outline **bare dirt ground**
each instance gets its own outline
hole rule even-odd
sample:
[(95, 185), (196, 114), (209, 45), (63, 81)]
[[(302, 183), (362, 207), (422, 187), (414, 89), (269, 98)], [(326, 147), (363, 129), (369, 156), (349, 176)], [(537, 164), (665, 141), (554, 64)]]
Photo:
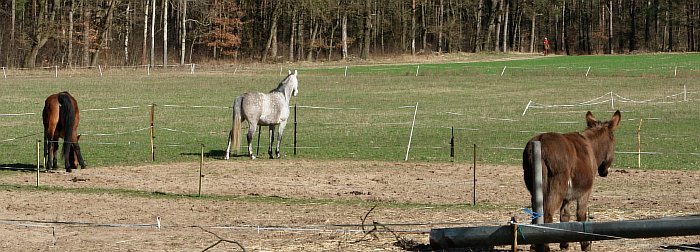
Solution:
[[(4, 186), (0, 198), (0, 251), (201, 251), (221, 240), (211, 251), (237, 251), (241, 248), (228, 240), (237, 242), (248, 251), (401, 251), (394, 243), (399, 238), (421, 244), (428, 244), (428, 230), (437, 227), (505, 225), (512, 215), (525, 222), (527, 217), (520, 209), (529, 205), (529, 197), (522, 181), (521, 168), (516, 166), (477, 166), (477, 207), (471, 207), (473, 185), (471, 181), (473, 169), (468, 164), (353, 161), (262, 160), (208, 161), (203, 166), (202, 193), (210, 197), (166, 196), (174, 194), (197, 194), (199, 163), (191, 163), (129, 167), (106, 167), (78, 170), (72, 173), (60, 171), (40, 174), (42, 187), (54, 186), (81, 190), (37, 190), (20, 187)], [(680, 171), (650, 171), (613, 168), (608, 178), (596, 178), (590, 209), (594, 221), (626, 220), (700, 214), (700, 172)], [(700, 244), (700, 236), (646, 239), (627, 239), (594, 242), (593, 251), (660, 251), (664, 245)], [(0, 177), (0, 185), (30, 185), (36, 184), (36, 173), (22, 172), (15, 175)], [(387, 226), (376, 226), (380, 232), (364, 235), (360, 224), (366, 214), (365, 230), (374, 228), (371, 223), (376, 222)], [(120, 189), (151, 192), (150, 196), (105, 189)]]

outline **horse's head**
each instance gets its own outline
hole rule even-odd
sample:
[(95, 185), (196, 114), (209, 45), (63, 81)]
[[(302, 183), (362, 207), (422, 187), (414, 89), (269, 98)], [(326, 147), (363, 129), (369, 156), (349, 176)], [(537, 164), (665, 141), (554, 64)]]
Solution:
[(292, 96), (297, 96), (298, 92), (298, 84), (297, 75), (298, 73), (296, 69), (293, 74), (292, 74), (291, 70), (288, 70), (288, 80), (287, 85), (292, 88)]
[(602, 177), (606, 177), (608, 173), (608, 169), (612, 163), (614, 158), (614, 150), (615, 144), (614, 131), (618, 128), (621, 118), (621, 114), (619, 110), (612, 115), (611, 120), (603, 122), (597, 120), (589, 110), (586, 115), (587, 127), (586, 131), (591, 133), (587, 134), (593, 146), (596, 158), (598, 162), (598, 174)]

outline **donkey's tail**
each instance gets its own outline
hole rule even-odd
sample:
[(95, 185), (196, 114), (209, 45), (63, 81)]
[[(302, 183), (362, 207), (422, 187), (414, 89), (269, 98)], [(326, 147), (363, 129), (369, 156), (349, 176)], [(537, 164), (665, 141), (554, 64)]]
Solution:
[(73, 138), (72, 137), (74, 133), (73, 131), (75, 122), (75, 111), (69, 94), (64, 92), (60, 92), (58, 97), (58, 101), (60, 105), (60, 109), (59, 112), (60, 116), (60, 120), (63, 120), (62, 124), (64, 129), (64, 143), (62, 149), (63, 157), (67, 164), (70, 157), (69, 156)]

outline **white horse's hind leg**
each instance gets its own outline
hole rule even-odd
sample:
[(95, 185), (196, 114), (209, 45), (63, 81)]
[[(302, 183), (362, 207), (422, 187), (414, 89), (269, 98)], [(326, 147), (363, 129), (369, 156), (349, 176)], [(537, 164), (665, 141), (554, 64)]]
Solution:
[(231, 131), (228, 138), (228, 142), (224, 157), (224, 160), (229, 160), (231, 146), (232, 136), (233, 132)]
[(270, 137), (269, 142), (268, 152), (270, 159), (274, 159), (272, 152), (272, 146), (274, 142), (275, 134), (275, 127), (274, 125), (270, 125), (269, 128)]
[(256, 158), (252, 150), (253, 137), (257, 126), (257, 125), (252, 123), (250, 124), (249, 125), (249, 129), (247, 135), (248, 149), (248, 153), (252, 160)]
[(286, 121), (285, 121), (281, 123), (280, 123), (278, 131), (278, 139), (276, 145), (276, 155), (279, 160), (280, 157), (280, 147), (283, 137), (283, 133), (286, 126)]

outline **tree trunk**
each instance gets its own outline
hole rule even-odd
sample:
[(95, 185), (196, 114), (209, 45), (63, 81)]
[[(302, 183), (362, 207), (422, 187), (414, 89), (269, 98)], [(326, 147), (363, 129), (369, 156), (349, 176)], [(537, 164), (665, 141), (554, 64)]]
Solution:
[[(280, 7), (281, 3), (274, 2), (273, 12), (271, 18), (271, 22), (268, 39), (262, 56), (262, 61), (266, 63), (268, 55), (272, 54), (273, 59), (275, 58), (277, 53), (276, 50), (276, 37), (278, 22), (279, 13), (281, 9)], [(273, 44), (273, 40), (275, 45), (275, 50), (271, 51)]]
[(372, 26), (371, 19), (371, 0), (366, 0), (365, 3), (365, 23), (364, 28), (363, 45), (361, 57), (363, 59), (368, 59), (369, 57), (369, 51), (371, 37), (370, 35)]
[(125, 17), (125, 26), (124, 47), (124, 65), (128, 65), (129, 61), (129, 42), (131, 22), (130, 16), (129, 12), (131, 11), (130, 7), (131, 5), (129, 0), (127, 3), (127, 7)]
[(686, 3), (686, 19), (687, 21), (686, 23), (687, 51), (695, 51), (694, 19), (697, 17), (695, 12), (694, 1), (687, 0)]
[(155, 43), (155, 11), (156, 9), (155, 0), (152, 0), (152, 4), (151, 27), (151, 33), (150, 37), (151, 41), (150, 48), (150, 54), (149, 65), (152, 67), (154, 65), (155, 55), (154, 49)]
[(146, 0), (145, 2), (144, 15), (143, 36), (142, 52), (141, 57), (141, 64), (143, 65), (147, 64), (148, 60), (147, 59), (148, 45), (147, 40), (148, 42), (148, 25), (149, 15), (150, 5), (150, 1)]
[(613, 9), (613, 0), (609, 0), (609, 27), (608, 46), (609, 52), (610, 54), (614, 54), (613, 43), (613, 24), (614, 20)]
[(83, 13), (82, 18), (83, 23), (82, 42), (83, 43), (82, 48), (82, 59), (81, 66), (88, 66), (90, 62), (90, 55), (91, 35), (92, 31), (90, 23), (92, 19), (92, 14), (90, 6), (88, 6), (90, 2), (89, 0), (83, 0), (81, 4), (82, 12)]
[(104, 47), (107, 40), (107, 36), (108, 32), (111, 28), (114, 10), (116, 5), (115, 0), (110, 0), (112, 1), (107, 1), (108, 7), (106, 15), (100, 22), (97, 30), (98, 32), (96, 47), (92, 55), (90, 65), (95, 66), (98, 64), (99, 56), (101, 49)]
[(314, 46), (316, 42), (316, 37), (318, 33), (319, 27), (319, 23), (321, 22), (315, 22), (314, 25), (314, 27), (311, 34), (308, 51), (307, 54), (307, 61), (313, 61), (313, 58)]
[(36, 66), (36, 58), (40, 49), (45, 45), (49, 38), (54, 37), (54, 31), (53, 27), (55, 24), (55, 18), (60, 2), (59, 0), (52, 0), (52, 4), (47, 0), (36, 1), (38, 5), (39, 13), (35, 18), (35, 25), (33, 29), (29, 29), (29, 34), (28, 34), (32, 41), (29, 53), (25, 55), (23, 67), (28, 68), (32, 68)]
[(187, 0), (181, 0), (180, 7), (181, 5), (181, 31), (180, 38), (181, 40), (180, 65), (184, 65), (185, 63), (186, 40), (186, 28), (187, 14), (186, 16), (187, 10)]
[[(347, 9), (345, 9), (343, 11), (342, 23), (341, 26), (342, 53), (342, 57), (343, 61), (348, 59), (348, 54), (347, 33)], [(343, 7), (347, 8), (347, 6)]]
[(427, 3), (424, 1), (428, 1), (427, 0), (423, 0), (423, 2), (421, 5), (421, 29), (422, 33), (421, 36), (422, 42), (421, 49), (424, 53), (425, 52), (427, 48), (427, 39), (428, 29), (427, 25), (426, 8)]
[(163, 2), (163, 10), (162, 14), (163, 28), (163, 67), (166, 68), (168, 63), (168, 2), (169, 1), (165, 0)]
[(637, 19), (636, 14), (636, 0), (629, 0), (630, 9), (629, 10), (630, 30), (628, 39), (629, 41), (629, 52), (633, 52), (637, 49), (636, 40), (636, 31), (637, 27), (636, 20)]
[(291, 25), (290, 39), (289, 46), (289, 61), (295, 61), (294, 58), (294, 48), (296, 29), (296, 14), (292, 10)]
[(299, 14), (298, 18), (297, 18), (299, 26), (297, 30), (297, 38), (298, 36), (297, 43), (297, 52), (298, 50), (297, 57), (296, 56), (297, 61), (302, 61), (304, 58), (304, 33), (306, 28), (305, 27), (305, 19), (304, 12), (300, 10)]
[(15, 36), (15, 32), (16, 14), (16, 0), (12, 0), (11, 3), (11, 32), (10, 45), (13, 46), (14, 44)]
[(484, 0), (479, 0), (478, 7), (478, 9), (476, 17), (476, 33), (474, 37), (474, 47), (472, 51), (475, 52), (480, 52), (482, 49), (483, 44), (482, 33), (482, 22), (483, 8)]
[(444, 4), (443, 0), (440, 0), (439, 3), (438, 22), (438, 46), (437, 50), (439, 54), (443, 52), (443, 22), (444, 8)]
[[(674, 15), (674, 11), (669, 11), (667, 12), (669, 17), (667, 21), (668, 27), (667, 31), (668, 33), (668, 46), (666, 50), (671, 53), (674, 49), (673, 25)], [(672, 0), (668, 0), (668, 8), (669, 10), (673, 10), (673, 2)]]
[(416, 49), (415, 44), (416, 40), (415, 35), (416, 37), (416, 0), (413, 0), (412, 3), (412, 14), (411, 33), (411, 51), (412, 55), (415, 55), (416, 53)]
[(530, 53), (534, 53), (535, 43), (535, 33), (536, 17), (537, 15), (535, 10), (533, 10), (533, 12), (531, 22), (531, 34)]
[(495, 25), (495, 30), (496, 28), (495, 35), (496, 35), (495, 40), (495, 45), (494, 49), (497, 53), (501, 51), (500, 46), (500, 42), (501, 28), (503, 25), (504, 16), (503, 18), (504, 10), (505, 0), (500, 0), (498, 6), (498, 11), (496, 15), (497, 17), (497, 21)]
[(488, 31), (486, 35), (485, 45), (483, 49), (486, 50), (486, 47), (491, 48), (491, 39), (493, 32), (494, 34), (495, 27), (496, 17), (498, 14), (497, 10), (499, 9), (497, 7), (499, 0), (496, 0), (493, 6), (491, 6), (490, 19), (489, 17)]
[[(69, 14), (69, 21), (68, 42), (68, 57), (67, 55), (68, 66), (74, 66), (72, 65), (73, 57), (73, 44), (74, 22), (75, 1), (71, 0)], [(14, 12), (13, 15), (14, 17)]]
[(503, 52), (507, 52), (508, 50), (508, 38), (509, 30), (508, 32), (509, 15), (509, 11), (510, 7), (509, 0), (504, 0), (505, 3), (503, 7), (505, 9), (504, 16), (503, 31), (502, 48)]

